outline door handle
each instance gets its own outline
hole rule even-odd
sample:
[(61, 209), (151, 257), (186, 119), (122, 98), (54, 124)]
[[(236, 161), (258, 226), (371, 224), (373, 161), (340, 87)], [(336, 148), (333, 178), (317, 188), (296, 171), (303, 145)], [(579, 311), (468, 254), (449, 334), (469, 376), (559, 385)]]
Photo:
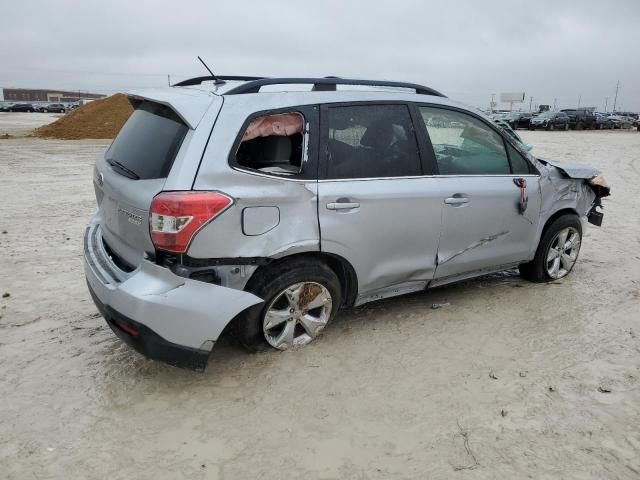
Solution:
[(444, 201), (445, 204), (450, 205), (461, 205), (465, 204), (469, 202), (469, 199), (466, 197), (458, 196), (454, 195), (454, 196), (446, 198)]
[(358, 208), (360, 207), (360, 203), (354, 202), (334, 202), (326, 204), (326, 208), (329, 210), (348, 210)]

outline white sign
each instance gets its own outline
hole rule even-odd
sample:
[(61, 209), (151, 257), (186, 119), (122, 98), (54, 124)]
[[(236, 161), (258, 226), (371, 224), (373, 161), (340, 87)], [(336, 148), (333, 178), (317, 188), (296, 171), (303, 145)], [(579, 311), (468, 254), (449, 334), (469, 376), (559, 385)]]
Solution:
[(501, 102), (508, 103), (523, 102), (525, 98), (525, 92), (516, 92), (514, 93), (502, 93), (500, 94), (500, 98)]

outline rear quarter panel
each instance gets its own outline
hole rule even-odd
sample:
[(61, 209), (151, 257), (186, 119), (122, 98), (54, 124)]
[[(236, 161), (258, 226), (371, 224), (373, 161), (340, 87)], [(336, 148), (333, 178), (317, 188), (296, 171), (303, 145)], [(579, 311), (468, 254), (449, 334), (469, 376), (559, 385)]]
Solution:
[[(204, 227), (195, 237), (188, 251), (192, 258), (280, 257), (300, 252), (319, 251), (319, 230), (317, 214), (317, 180), (297, 180), (234, 169), (229, 165), (228, 158), (237, 137), (247, 117), (253, 113), (271, 108), (283, 108), (283, 103), (257, 106), (251, 102), (252, 95), (243, 95), (242, 98), (225, 99), (205, 152), (193, 186), (193, 190), (218, 190), (232, 197), (235, 203), (219, 217)], [(269, 225), (264, 233), (256, 235), (254, 229), (243, 226), (243, 221), (255, 217), (255, 213), (243, 219), (243, 210), (253, 207), (271, 207), (264, 210), (266, 216), (277, 219), (277, 225)], [(316, 141), (313, 130), (310, 134), (310, 142)], [(278, 216), (273, 216), (273, 207), (278, 208)]]

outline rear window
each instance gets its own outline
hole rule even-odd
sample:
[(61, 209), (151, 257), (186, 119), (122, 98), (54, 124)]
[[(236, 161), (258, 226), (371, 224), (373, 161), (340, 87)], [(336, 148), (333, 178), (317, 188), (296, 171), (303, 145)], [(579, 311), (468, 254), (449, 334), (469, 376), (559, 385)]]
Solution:
[(178, 151), (186, 135), (188, 128), (170, 108), (153, 102), (143, 101), (136, 108), (106, 153), (105, 158), (119, 174), (124, 172), (132, 178), (147, 179), (166, 178), (172, 166)]

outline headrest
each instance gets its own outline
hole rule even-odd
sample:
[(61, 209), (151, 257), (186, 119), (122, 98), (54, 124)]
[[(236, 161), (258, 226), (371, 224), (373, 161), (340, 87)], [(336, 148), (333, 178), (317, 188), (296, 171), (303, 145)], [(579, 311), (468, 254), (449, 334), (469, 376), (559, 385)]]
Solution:
[(376, 149), (383, 149), (388, 147), (392, 143), (394, 136), (393, 126), (392, 125), (387, 118), (380, 118), (370, 124), (366, 130), (360, 141), (361, 146), (370, 147)]
[(263, 151), (263, 155), (261, 159), (262, 163), (284, 163), (290, 161), (292, 150), (292, 145), (290, 137), (278, 136), (264, 137)]

